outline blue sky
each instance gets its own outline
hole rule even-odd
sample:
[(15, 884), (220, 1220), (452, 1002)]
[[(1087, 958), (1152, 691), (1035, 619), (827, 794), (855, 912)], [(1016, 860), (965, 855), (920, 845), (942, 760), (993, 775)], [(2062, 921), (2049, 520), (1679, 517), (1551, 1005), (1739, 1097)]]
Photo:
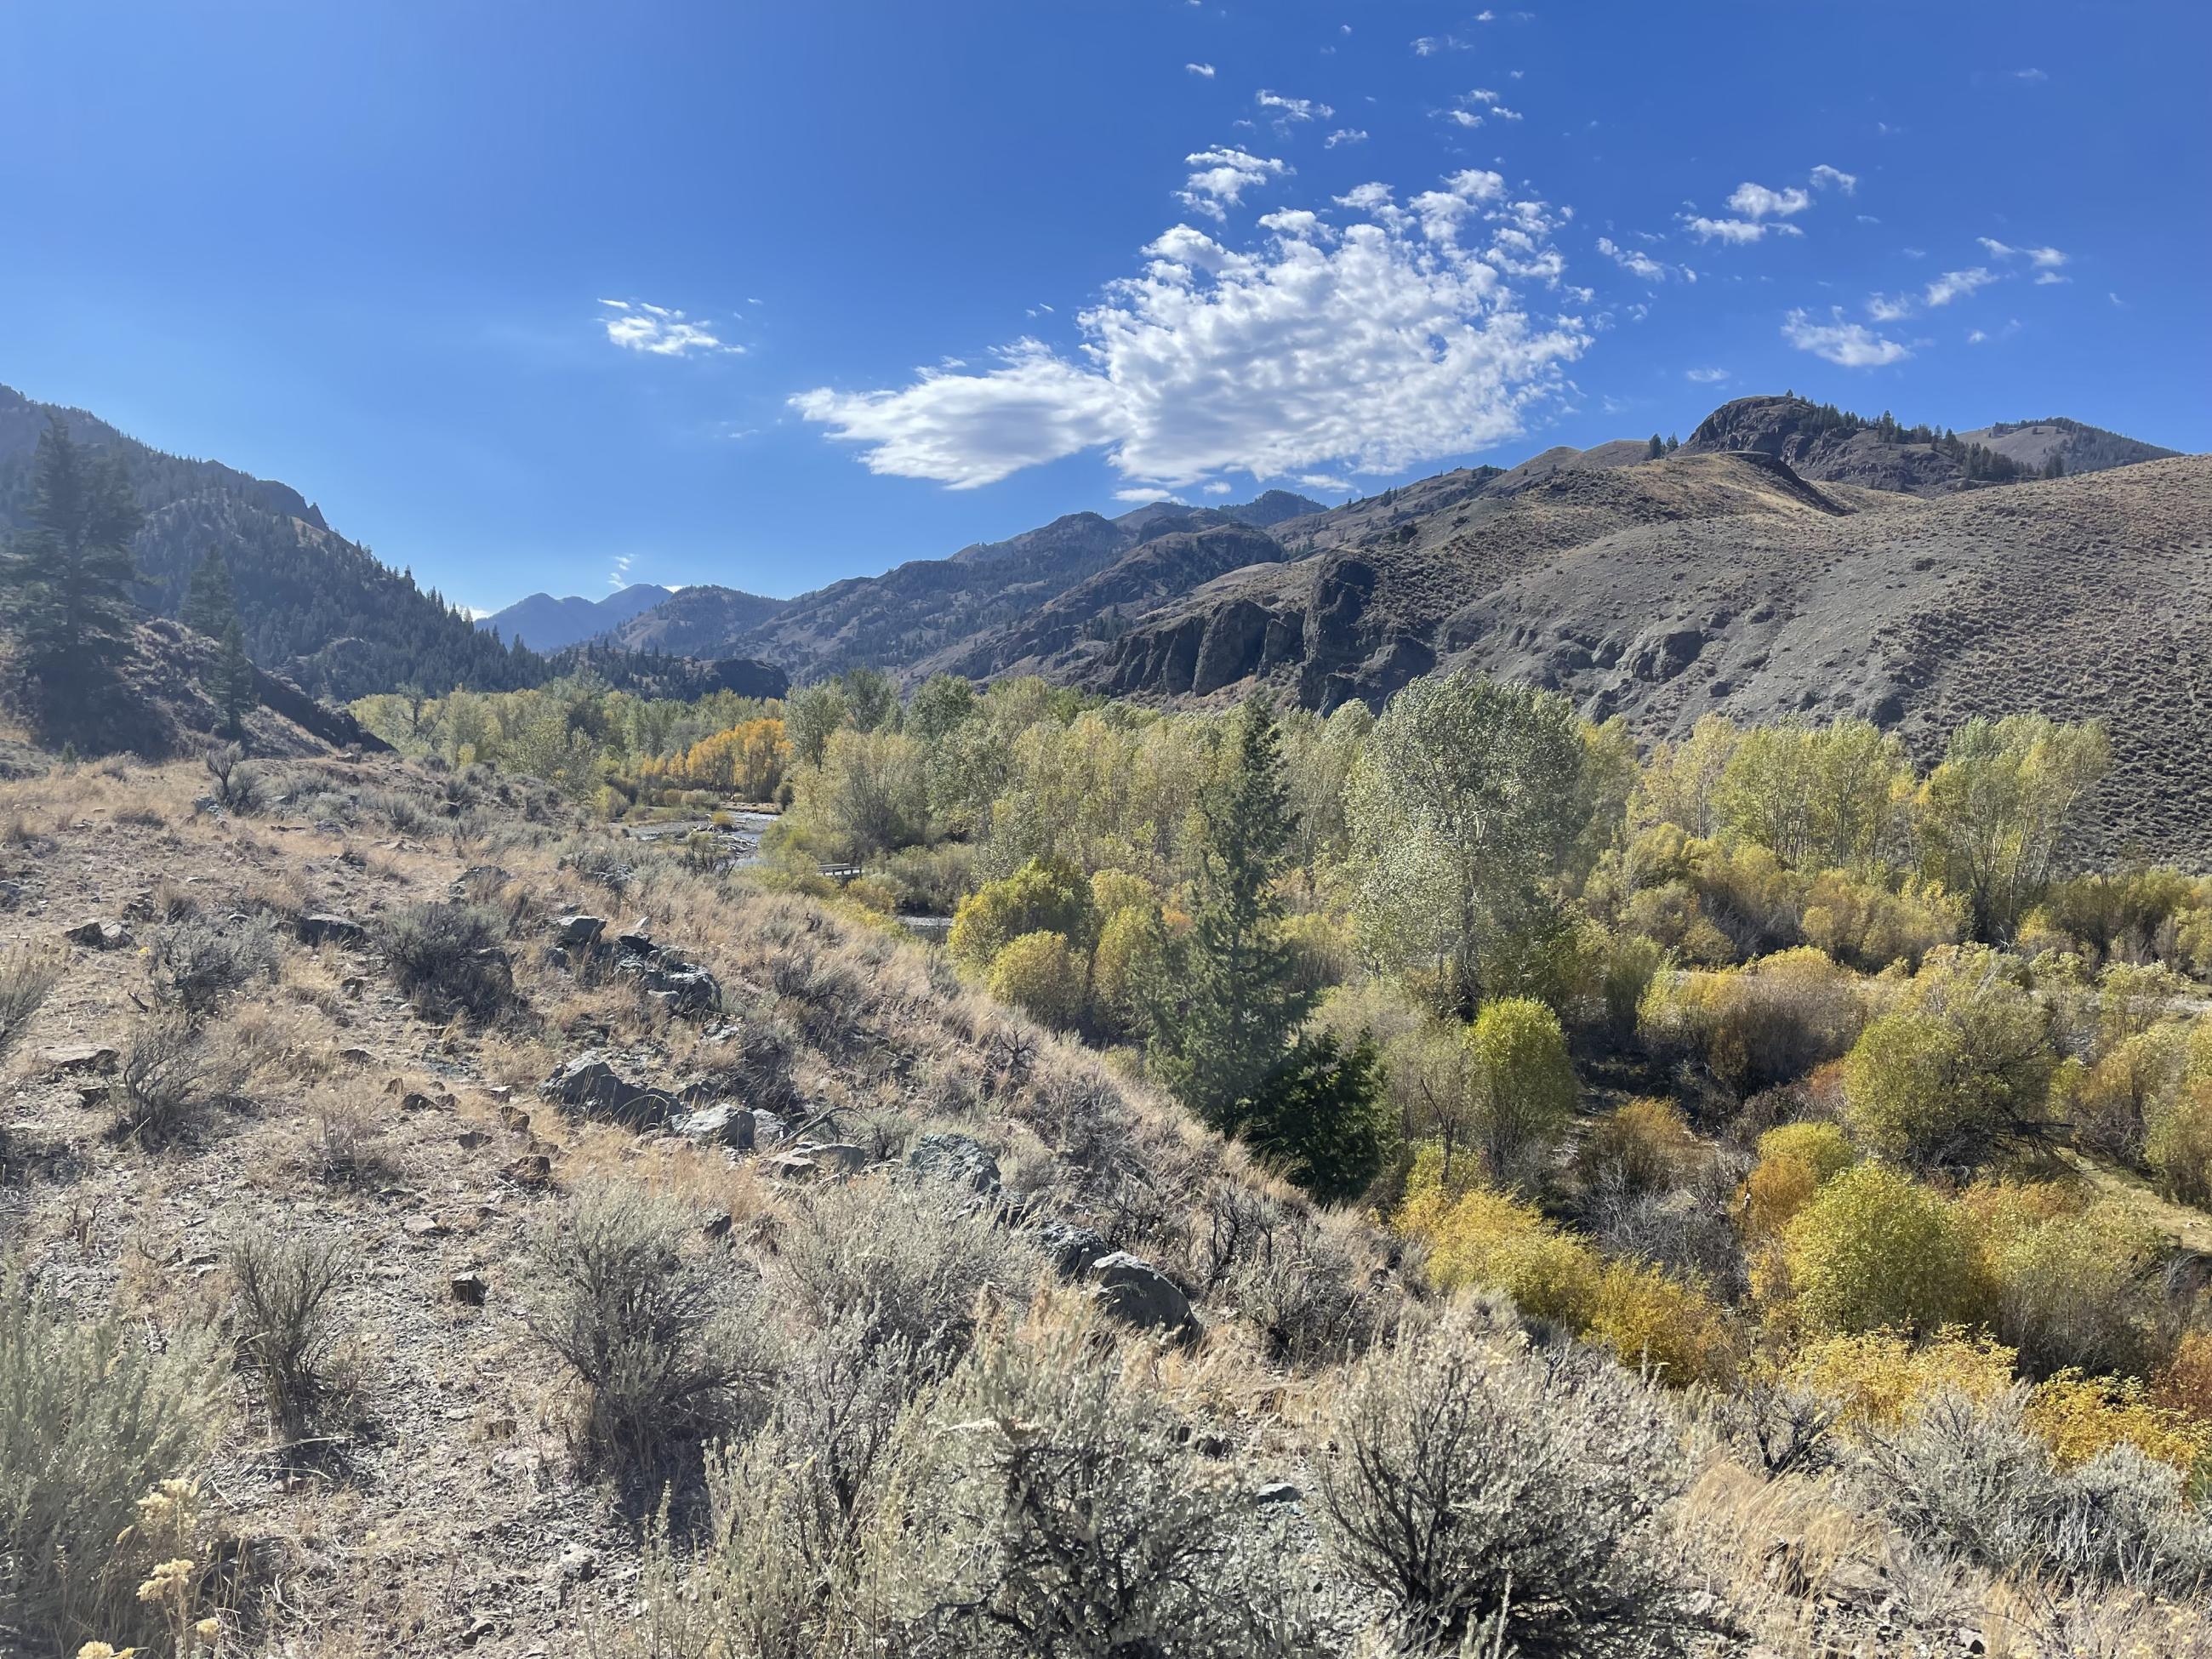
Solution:
[(214, 457), (299, 487), (344, 532), (462, 602), (494, 607), (533, 590), (601, 593), (615, 580), (717, 581), (779, 595), (1161, 492), (1202, 503), (1284, 483), (1329, 499), (1462, 464), (1691, 426), (1727, 397), (1781, 388), (1955, 427), (2062, 412), (2182, 449), (2212, 449), (2205, 286), (2212, 203), (2212, 5), (2173, 2), (1442, 5), (1397, 0), (1047, 0), (741, 5), (72, 3), (11, 9), (0, 52), (0, 382), (94, 410), (160, 447)]

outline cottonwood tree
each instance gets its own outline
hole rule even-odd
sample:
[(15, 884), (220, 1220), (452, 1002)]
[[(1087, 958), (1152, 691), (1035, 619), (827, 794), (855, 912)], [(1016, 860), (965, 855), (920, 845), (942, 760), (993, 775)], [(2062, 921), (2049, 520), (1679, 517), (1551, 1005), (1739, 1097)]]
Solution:
[(2101, 723), (2060, 724), (2041, 715), (2022, 714), (1996, 720), (1972, 719), (1953, 731), (1942, 761), (1919, 792), (1920, 833), (1927, 872), (1967, 899), (1977, 939), (2005, 942), (2050, 887), (2081, 807), (2110, 767), (2110, 744)]
[(49, 686), (82, 687), (106, 678), (130, 649), (131, 635), (130, 588), (137, 574), (128, 544), (143, 520), (119, 456), (97, 460), (73, 440), (59, 417), (53, 417), (40, 438), (34, 457), (30, 529), (20, 534), (0, 565), (0, 586), (7, 590), (23, 670)]
[(1362, 918), (1370, 947), (1386, 964), (1434, 973), (1438, 1004), (1465, 1015), (1487, 994), (1512, 989), (1528, 944), (1553, 933), (1559, 909), (1554, 886), (1588, 821), (1588, 754), (1577, 715), (1564, 697), (1503, 684), (1464, 670), (1451, 676), (1416, 680), (1398, 694), (1380, 720), (1346, 790)]

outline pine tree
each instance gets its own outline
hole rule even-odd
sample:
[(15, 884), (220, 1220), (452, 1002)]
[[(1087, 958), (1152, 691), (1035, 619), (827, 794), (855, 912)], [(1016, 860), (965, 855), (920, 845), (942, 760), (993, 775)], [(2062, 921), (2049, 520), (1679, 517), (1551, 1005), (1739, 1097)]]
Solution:
[(33, 678), (52, 685), (81, 686), (105, 678), (129, 651), (132, 636), (130, 587), (137, 574), (128, 544), (143, 518), (118, 457), (103, 463), (88, 456), (55, 416), (40, 438), (34, 459), (31, 525), (0, 563), (0, 587), (9, 592), (10, 623), (21, 647), (21, 666)]
[(1678, 436), (1673, 434), (1669, 434), (1666, 440), (1665, 447), (1668, 453), (1671, 454), (1678, 450), (1680, 445), (1680, 441)]
[(211, 547), (193, 572), (179, 618), (187, 627), (210, 638), (222, 639), (228, 624), (237, 617), (234, 590), (228, 563), (219, 550)]
[(1285, 860), (1294, 817), (1285, 789), (1278, 732), (1273, 711), (1257, 697), (1246, 701), (1231, 724), (1224, 772), (1208, 792), (1204, 808), (1203, 853), (1192, 929), (1167, 951), (1139, 994), (1152, 1064), (1171, 1093), (1209, 1125), (1225, 1133), (1234, 1133), (1251, 1110), (1254, 1098), (1284, 1060), (1291, 1036), (1311, 1007), (1312, 998), (1298, 988), (1293, 957), (1281, 933), (1282, 906), (1274, 887)]
[(1649, 439), (1647, 453), (1647, 459), (1662, 459), (1666, 453), (1666, 446), (1662, 437), (1656, 431)]
[(224, 716), (226, 732), (234, 738), (242, 734), (245, 714), (258, 705), (254, 667), (244, 647), (241, 626), (234, 611), (223, 629), (213, 673), (212, 690)]

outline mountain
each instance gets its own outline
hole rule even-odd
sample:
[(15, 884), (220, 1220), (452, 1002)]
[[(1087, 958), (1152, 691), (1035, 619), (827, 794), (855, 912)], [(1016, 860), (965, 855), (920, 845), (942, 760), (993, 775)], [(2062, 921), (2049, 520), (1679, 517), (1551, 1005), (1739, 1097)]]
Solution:
[(192, 572), (210, 548), (220, 548), (231, 569), (246, 649), (258, 665), (284, 674), (309, 692), (338, 702), (412, 681), (427, 685), (506, 689), (544, 678), (544, 664), (472, 628), (466, 617), (331, 529), (318, 508), (285, 484), (257, 478), (221, 464), (168, 455), (130, 438), (86, 411), (40, 404), (0, 386), (0, 537), (27, 525), (35, 444), (50, 418), (59, 418), (87, 450), (122, 455), (146, 520), (131, 546), (143, 580), (137, 598), (153, 613), (176, 616)]
[(633, 584), (597, 600), (576, 596), (556, 598), (543, 592), (535, 593), (498, 611), (476, 619), (476, 627), (510, 642), (519, 641), (540, 652), (558, 650), (603, 635), (670, 598), (669, 589), (653, 584)]
[(2000, 423), (1959, 434), (1960, 438), (1979, 443), (2039, 473), (2056, 453), (2066, 474), (2109, 470), (2146, 461), (2174, 458), (2179, 453), (2070, 419), (2053, 417), (2038, 421)]
[(659, 589), (660, 598), (649, 608), (605, 629), (600, 637), (625, 649), (705, 658), (723, 655), (732, 641), (779, 614), (789, 602), (712, 585), (696, 585), (670, 592)]
[(1793, 396), (1756, 396), (1732, 401), (1708, 416), (1679, 452), (1691, 454), (1750, 452), (1774, 456), (1808, 481), (1925, 496), (1943, 494), (1982, 483), (2014, 483), (2036, 471), (1971, 440), (1967, 434), (1948, 434), (1929, 427), (1900, 427), (1887, 412), (1873, 421), (1830, 405), (1817, 405)]

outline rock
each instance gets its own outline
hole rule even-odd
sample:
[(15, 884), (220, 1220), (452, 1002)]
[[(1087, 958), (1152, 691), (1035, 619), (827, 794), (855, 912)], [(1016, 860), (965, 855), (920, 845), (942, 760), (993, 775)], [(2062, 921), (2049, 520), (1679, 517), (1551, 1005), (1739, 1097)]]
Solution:
[(756, 1144), (754, 1114), (743, 1107), (726, 1103), (702, 1108), (677, 1118), (672, 1126), (676, 1132), (691, 1139), (726, 1146), (739, 1151), (750, 1151)]
[(596, 944), (607, 925), (604, 918), (575, 912), (556, 919), (553, 930), (556, 944), (565, 947), (585, 947)]
[(1187, 1297), (1180, 1289), (1152, 1264), (1126, 1252), (1116, 1252), (1093, 1261), (1084, 1276), (1102, 1304), (1116, 1316), (1138, 1328), (1182, 1334), (1194, 1324)]
[(662, 1091), (641, 1088), (626, 1081), (596, 1052), (586, 1052), (565, 1063), (541, 1088), (541, 1093), (565, 1106), (640, 1129), (665, 1127), (677, 1111), (674, 1098)]
[(732, 1229), (734, 1218), (732, 1215), (726, 1212), (711, 1218), (702, 1226), (702, 1235), (710, 1242), (719, 1242), (727, 1237)]
[(781, 1115), (756, 1107), (753, 1110), (757, 1145), (764, 1146), (771, 1145), (787, 1138), (790, 1133), (789, 1127)]
[(96, 950), (107, 951), (129, 947), (133, 942), (132, 937), (121, 923), (91, 918), (82, 921), (64, 933), (64, 937), (68, 942)]
[(556, 1565), (557, 1576), (562, 1583), (587, 1582), (598, 1577), (599, 1570), (599, 1557), (580, 1545), (573, 1545), (563, 1552)]
[(313, 913), (301, 916), (295, 924), (295, 935), (303, 945), (314, 945), (328, 943), (346, 945), (360, 945), (367, 941), (367, 930), (362, 924), (345, 916), (326, 913)]
[(450, 1229), (434, 1217), (416, 1217), (404, 1223), (403, 1231), (410, 1240), (420, 1242), (430, 1242), (450, 1236)]
[(366, 1066), (372, 1063), (373, 1056), (368, 1049), (357, 1046), (343, 1048), (338, 1051), (337, 1057), (340, 1061), (355, 1066)]
[(106, 1104), (111, 1097), (112, 1085), (103, 1081), (86, 1081), (78, 1083), (76, 1090), (81, 1106), (95, 1108)]
[(1705, 632), (1696, 628), (1662, 629), (1645, 634), (1629, 647), (1624, 665), (1629, 673), (1646, 682), (1662, 682), (1678, 675), (1698, 657), (1709, 641)]
[(454, 1275), (449, 1282), (451, 1293), (456, 1300), (467, 1306), (483, 1306), (489, 1291), (488, 1282), (480, 1273), (471, 1272)]
[(1255, 1504), (1265, 1506), (1301, 1502), (1303, 1495), (1299, 1488), (1289, 1481), (1278, 1481), (1261, 1486), (1254, 1492), (1253, 1500)]
[(0, 909), (13, 910), (20, 905), (26, 890), (21, 883), (14, 881), (0, 881)]
[(657, 953), (660, 948), (650, 935), (642, 931), (642, 921), (633, 929), (617, 935), (615, 943), (616, 950), (623, 955), (647, 957)]
[(854, 1175), (866, 1168), (872, 1159), (860, 1146), (847, 1143), (832, 1143), (825, 1145), (805, 1146), (799, 1150), (818, 1165), (839, 1175)]
[(464, 1151), (472, 1151), (489, 1144), (492, 1138), (487, 1133), (480, 1130), (471, 1128), (462, 1132), (457, 1138), (457, 1143)]
[(982, 1144), (969, 1136), (955, 1133), (931, 1133), (921, 1136), (908, 1155), (908, 1168), (921, 1177), (963, 1187), (981, 1194), (995, 1195), (1001, 1190), (1001, 1173), (994, 1158)]
[(550, 1182), (551, 1175), (550, 1159), (545, 1153), (532, 1152), (526, 1154), (512, 1162), (502, 1170), (507, 1178), (519, 1185), (533, 1188), (544, 1186)]
[(513, 1091), (510, 1085), (501, 1085), (485, 1087), (483, 1091), (494, 1103), (505, 1103), (511, 1098)]
[(434, 1096), (418, 1091), (405, 1092), (400, 1102), (401, 1110), (411, 1113), (452, 1109), (455, 1103), (450, 1096)]
[(781, 1154), (767, 1162), (764, 1167), (767, 1173), (773, 1177), (783, 1180), (811, 1180), (820, 1172), (820, 1166), (803, 1152), (794, 1151)]
[(46, 1049), (42, 1054), (43, 1061), (56, 1073), (65, 1075), (88, 1073), (112, 1074), (119, 1062), (119, 1052), (112, 1047), (94, 1045), (72, 1045)]
[(517, 1107), (509, 1104), (500, 1106), (499, 1118), (503, 1128), (512, 1133), (526, 1133), (530, 1129), (532, 1119), (529, 1113)]
[(1036, 1231), (1038, 1240), (1053, 1257), (1055, 1269), (1063, 1279), (1074, 1280), (1085, 1275), (1095, 1263), (1112, 1254), (1112, 1247), (1099, 1233), (1056, 1219), (1042, 1223)]

